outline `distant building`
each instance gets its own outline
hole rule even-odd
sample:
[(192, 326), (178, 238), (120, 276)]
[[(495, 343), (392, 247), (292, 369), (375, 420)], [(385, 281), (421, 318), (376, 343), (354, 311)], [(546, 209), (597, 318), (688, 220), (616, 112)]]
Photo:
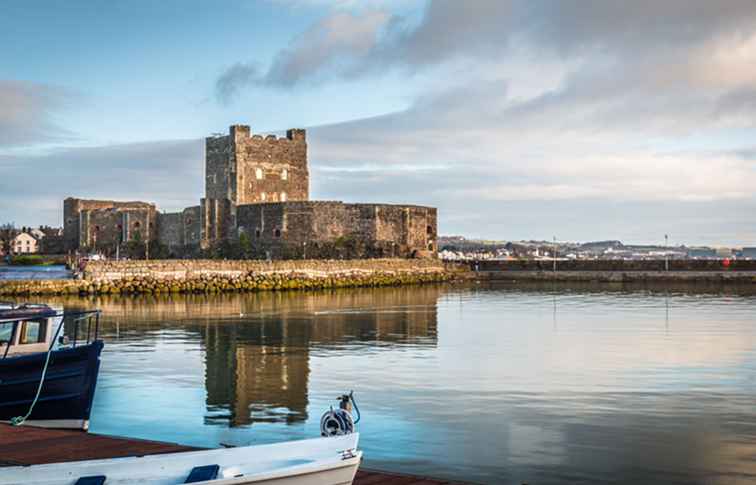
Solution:
[(716, 251), (716, 257), (721, 258), (729, 258), (733, 256), (733, 252), (731, 248), (716, 248), (715, 253)]
[(13, 238), (11, 244), (12, 252), (16, 254), (30, 254), (37, 253), (39, 249), (38, 239), (26, 232), (21, 232)]
[(710, 248), (690, 248), (688, 251), (688, 257), (694, 259), (712, 259), (717, 257), (717, 253), (715, 249)]
[(743, 258), (748, 259), (756, 259), (756, 247), (744, 247), (741, 252)]

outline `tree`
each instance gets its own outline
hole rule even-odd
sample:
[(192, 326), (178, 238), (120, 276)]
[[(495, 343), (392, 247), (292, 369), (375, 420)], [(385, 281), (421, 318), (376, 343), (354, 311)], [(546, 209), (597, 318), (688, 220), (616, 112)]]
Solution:
[(12, 240), (16, 235), (18, 231), (16, 229), (14, 224), (9, 222), (4, 224), (0, 225), (0, 244), (2, 245), (0, 248), (2, 253), (7, 254), (11, 253), (12, 244)]
[(247, 259), (251, 257), (252, 251), (252, 247), (251, 242), (249, 236), (245, 232), (241, 232), (239, 236), (240, 257), (243, 259)]
[(127, 242), (126, 247), (126, 252), (129, 258), (134, 259), (142, 259), (145, 257), (146, 249), (145, 245), (142, 241), (142, 239), (140, 231), (134, 231), (131, 240)]

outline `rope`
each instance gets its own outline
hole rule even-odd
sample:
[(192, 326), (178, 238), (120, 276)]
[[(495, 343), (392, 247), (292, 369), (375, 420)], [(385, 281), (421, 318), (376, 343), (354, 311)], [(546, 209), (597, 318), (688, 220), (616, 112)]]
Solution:
[(325, 437), (340, 436), (353, 433), (354, 431), (354, 421), (350, 413), (343, 409), (332, 409), (324, 414), (321, 419), (321, 435)]
[[(53, 351), (53, 348), (60, 332), (63, 327), (63, 320), (58, 327), (47, 351), (45, 362), (36, 394), (32, 402), (26, 415), (14, 417), (10, 421), (11, 426), (20, 426), (29, 418), (40, 396), (49, 364), (50, 358)], [(80, 318), (76, 320), (82, 320), (85, 318)]]
[(351, 401), (354, 406), (357, 416), (356, 420), (354, 420), (354, 422), (355, 426), (359, 422), (361, 418), (361, 414), (353, 395), (353, 390), (352, 392), (351, 390), (349, 395)]

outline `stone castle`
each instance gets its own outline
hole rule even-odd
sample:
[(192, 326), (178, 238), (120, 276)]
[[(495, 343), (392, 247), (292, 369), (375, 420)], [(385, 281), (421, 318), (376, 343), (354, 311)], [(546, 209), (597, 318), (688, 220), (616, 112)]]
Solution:
[(126, 243), (135, 242), (162, 249), (170, 257), (180, 257), (201, 252), (225, 243), (244, 241), (256, 254), (278, 259), (292, 258), (357, 257), (434, 257), (437, 253), (437, 212), (435, 208), (411, 205), (345, 203), (338, 201), (310, 201), (306, 133), (303, 129), (288, 129), (285, 138), (252, 134), (248, 125), (231, 125), (228, 135), (206, 137), (205, 162), (205, 195), (198, 205), (173, 213), (160, 213), (155, 204), (138, 201), (126, 202), (69, 198), (64, 200), (64, 238), (67, 251), (96, 251), (111, 255)]

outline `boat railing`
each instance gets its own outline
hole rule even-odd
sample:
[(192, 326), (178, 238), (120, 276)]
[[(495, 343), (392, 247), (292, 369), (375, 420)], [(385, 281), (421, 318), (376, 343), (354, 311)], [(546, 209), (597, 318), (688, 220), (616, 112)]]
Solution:
[(76, 347), (78, 341), (80, 322), (86, 322), (86, 335), (85, 344), (89, 344), (93, 341), (98, 340), (99, 336), (100, 317), (101, 311), (99, 310), (88, 310), (90, 311), (70, 312), (63, 312), (57, 315), (64, 317), (60, 325), (64, 325), (67, 317), (73, 319), (73, 335), (71, 341), (72, 347)]
[[(101, 310), (88, 310), (84, 311), (62, 311), (44, 314), (44, 318), (55, 320), (60, 319), (57, 328), (51, 328), (53, 334), (49, 341), (49, 349), (53, 348), (56, 343), (69, 346), (74, 349), (77, 345), (86, 345), (99, 339), (100, 316)], [(35, 318), (32, 314), (11, 320), (3, 320), (2, 324), (12, 324), (10, 341), (0, 341), (0, 344), (5, 344), (5, 349), (0, 356), (0, 360), (5, 359), (11, 346), (11, 341), (22, 323)], [(69, 332), (70, 336), (63, 333), (67, 324), (73, 324)], [(32, 308), (38, 305), (24, 304), (24, 308)], [(42, 308), (48, 308), (44, 305), (38, 306)]]

